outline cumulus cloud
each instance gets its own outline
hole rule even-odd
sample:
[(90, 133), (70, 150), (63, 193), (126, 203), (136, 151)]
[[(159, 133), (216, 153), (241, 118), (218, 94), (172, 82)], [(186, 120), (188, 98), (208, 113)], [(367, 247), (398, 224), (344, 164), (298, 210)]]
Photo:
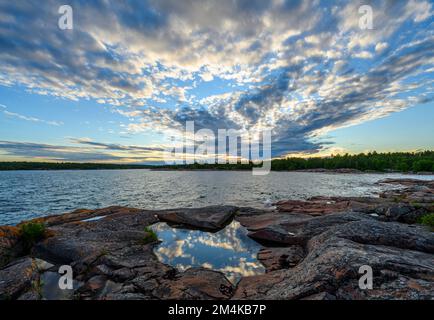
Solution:
[[(0, 86), (22, 85), (30, 92), (74, 100), (93, 99), (99, 103), (109, 105), (128, 118), (127, 130), (132, 133), (149, 132), (181, 132), (186, 121), (195, 121), (196, 129), (235, 129), (241, 133), (266, 128), (273, 130), (273, 156), (294, 152), (314, 153), (328, 146), (332, 143), (320, 137), (329, 131), (385, 116), (421, 102), (415, 98), (428, 95), (433, 85), (416, 77), (422, 73), (432, 77), (434, 40), (432, 29), (432, 4), (426, 0), (397, 1), (377, 0), (369, 2), (373, 9), (374, 30), (361, 30), (358, 23), (360, 15), (358, 9), (365, 1), (337, 1), (333, 2), (281, 0), (265, 1), (260, 0), (184, 1), (158, 0), (136, 1), (69, 1), (74, 11), (74, 30), (62, 31), (57, 26), (58, 8), (63, 2), (55, 0), (22, 2), (0, 1)], [(122, 146), (82, 140), (78, 141), (81, 145), (98, 149), (135, 152), (156, 151), (152, 147)], [(214, 92), (218, 82), (225, 87), (224, 92)]]
[(379, 42), (381, 43), (377, 43), (375, 47), (375, 51), (377, 52), (381, 52), (387, 48), (388, 46), (389, 45), (385, 42)]

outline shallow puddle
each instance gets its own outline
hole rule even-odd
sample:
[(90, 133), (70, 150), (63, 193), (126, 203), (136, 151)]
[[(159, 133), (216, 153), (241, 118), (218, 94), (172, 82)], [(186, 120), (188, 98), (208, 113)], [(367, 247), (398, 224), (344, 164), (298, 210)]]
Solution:
[(247, 230), (234, 220), (233, 222), (221, 231), (214, 233), (192, 230), (172, 228), (165, 223), (159, 223), (152, 226), (152, 228), (157, 234), (162, 243), (155, 248), (155, 252), (160, 261), (173, 266), (182, 271), (192, 267), (204, 267), (224, 273), (233, 283), (237, 283), (242, 276), (250, 276), (264, 273), (265, 269), (261, 263), (256, 259), (257, 253), (261, 247), (258, 243), (251, 239), (247, 235)]
[(59, 280), (61, 275), (55, 272), (48, 271), (42, 274), (40, 282), (42, 287), (41, 293), (44, 300), (72, 300), (73, 298), (74, 291), (78, 286), (78, 282), (74, 280), (73, 283), (73, 289), (69, 290), (68, 288), (63, 290), (59, 288)]

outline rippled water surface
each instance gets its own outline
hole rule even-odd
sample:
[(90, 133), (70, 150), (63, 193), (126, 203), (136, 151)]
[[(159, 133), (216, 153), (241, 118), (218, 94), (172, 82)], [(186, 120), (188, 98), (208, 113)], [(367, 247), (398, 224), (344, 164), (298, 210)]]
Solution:
[(243, 276), (249, 276), (264, 273), (265, 270), (261, 263), (257, 261), (256, 256), (261, 247), (257, 242), (247, 237), (247, 230), (234, 220), (231, 224), (219, 232), (213, 233), (191, 230), (172, 228), (165, 223), (159, 223), (151, 227), (156, 232), (161, 243), (155, 250), (155, 252), (160, 261), (171, 265), (182, 271), (192, 267), (204, 267), (222, 272), (229, 279), (235, 283)]
[(207, 171), (161, 171), (139, 170), (94, 170), (90, 171), (8, 171), (0, 172), (0, 224), (14, 224), (29, 218), (72, 211), (78, 208), (98, 208), (111, 205), (131, 206), (140, 208), (153, 209), (184, 207), (195, 207), (216, 204), (230, 204), (234, 205), (260, 207), (267, 203), (288, 198), (303, 199), (316, 195), (337, 196), (349, 196), (372, 195), (386, 188), (396, 188), (396, 186), (379, 186), (373, 184), (378, 180), (390, 177), (400, 177), (426, 179), (434, 179), (434, 176), (414, 176), (394, 174), (336, 174), (289, 172), (273, 172), (265, 176), (253, 176), (251, 172)]

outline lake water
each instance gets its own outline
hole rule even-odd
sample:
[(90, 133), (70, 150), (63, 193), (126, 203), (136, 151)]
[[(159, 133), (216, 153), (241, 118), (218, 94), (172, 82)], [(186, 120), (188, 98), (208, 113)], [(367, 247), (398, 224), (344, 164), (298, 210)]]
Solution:
[(0, 225), (17, 223), (30, 218), (72, 211), (79, 208), (99, 208), (112, 205), (129, 206), (148, 209), (157, 209), (183, 207), (195, 207), (218, 204), (228, 204), (242, 206), (262, 207), (266, 204), (283, 199), (305, 199), (312, 196), (322, 195), (327, 196), (360, 196), (373, 195), (387, 188), (396, 188), (396, 186), (379, 186), (374, 184), (377, 180), (400, 177), (424, 179), (434, 179), (434, 176), (415, 176), (395, 174), (337, 174), (290, 172), (273, 172), (265, 176), (254, 176), (248, 171), (161, 171), (139, 170), (94, 170), (90, 171), (0, 171)]

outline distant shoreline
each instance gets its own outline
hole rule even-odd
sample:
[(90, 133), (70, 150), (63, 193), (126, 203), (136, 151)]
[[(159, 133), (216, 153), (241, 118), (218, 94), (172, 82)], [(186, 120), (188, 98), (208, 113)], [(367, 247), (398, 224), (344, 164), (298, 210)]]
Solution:
[[(8, 169), (0, 168), (0, 172), (29, 171), (102, 171), (109, 170), (107, 171), (120, 170), (142, 170), (168, 172), (247, 172), (251, 171), (251, 168), (247, 169), (238, 169), (198, 168), (178, 168), (156, 167), (144, 167), (106, 168), (103, 167), (99, 168), (30, 168)], [(368, 170), (364, 171), (352, 169), (342, 168), (340, 169), (318, 169), (284, 170), (271, 170), (271, 172), (283, 172), (306, 173), (342, 174), (391, 174), (414, 175), (418, 175), (422, 176), (429, 175), (434, 175), (434, 172), (411, 172), (389, 171), (380, 171)]]
[[(384, 153), (370, 152), (351, 155), (349, 154), (326, 157), (298, 158), (294, 157), (271, 159), (271, 171), (292, 172), (300, 172), (350, 174), (373, 173), (390, 173), (407, 174), (430, 175), (434, 174), (434, 151), (422, 151), (420, 152), (406, 152)], [(241, 163), (228, 163), (222, 164), (210, 163), (172, 164), (170, 165), (158, 162), (147, 164), (84, 163), (62, 162), (16, 162), (0, 162), (0, 171), (23, 170), (127, 170), (146, 169), (154, 171), (251, 171), (253, 168), (262, 166), (262, 164), (254, 164), (253, 162)]]
[[(317, 169), (295, 170), (271, 170), (271, 172), (288, 172), (311, 173), (315, 173), (338, 174), (392, 174), (415, 175), (434, 175), (434, 172), (410, 172), (388, 171), (377, 171), (369, 170), (363, 171), (351, 169), (341, 168), (343, 169), (321, 169), (315, 170)], [(205, 169), (177, 168), (150, 168), (149, 171), (211, 171), (225, 171), (242, 172), (249, 171), (252, 169)]]

